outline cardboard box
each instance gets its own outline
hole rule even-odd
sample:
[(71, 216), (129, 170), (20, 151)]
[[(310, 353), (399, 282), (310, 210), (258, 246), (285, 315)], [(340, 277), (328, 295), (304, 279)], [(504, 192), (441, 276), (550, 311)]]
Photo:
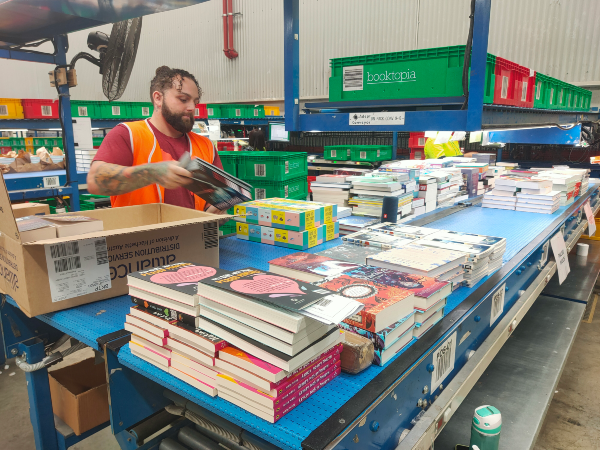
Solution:
[(25, 314), (31, 317), (121, 295), (128, 294), (127, 274), (156, 266), (182, 261), (218, 267), (219, 261), (218, 220), (233, 216), (212, 214), (166, 204), (152, 204), (128, 207), (68, 213), (72, 215), (83, 215), (103, 220), (104, 231), (74, 236), (22, 243), (11, 208), (6, 186), (3, 181), (0, 187), (0, 291), (14, 299)]
[(21, 203), (19, 204), (13, 204), (12, 207), (13, 213), (15, 218), (19, 218), (27, 216), (36, 215), (45, 215), (50, 213), (49, 205), (45, 204), (37, 203)]
[(48, 377), (54, 414), (64, 421), (78, 436), (87, 431), (109, 420), (108, 389), (104, 364), (94, 365), (94, 358), (90, 358), (75, 364), (49, 372)]

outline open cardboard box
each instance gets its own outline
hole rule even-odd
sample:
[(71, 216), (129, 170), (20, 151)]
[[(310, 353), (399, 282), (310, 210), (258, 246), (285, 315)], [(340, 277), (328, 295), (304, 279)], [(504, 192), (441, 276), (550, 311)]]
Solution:
[(121, 295), (128, 294), (127, 277), (129, 273), (157, 266), (183, 261), (218, 267), (219, 263), (218, 220), (234, 216), (212, 214), (166, 204), (154, 204), (68, 213), (96, 218), (103, 221), (104, 231), (55, 239), (22, 243), (12, 210), (4, 179), (0, 188), (0, 291), (14, 299), (25, 314), (31, 317)]

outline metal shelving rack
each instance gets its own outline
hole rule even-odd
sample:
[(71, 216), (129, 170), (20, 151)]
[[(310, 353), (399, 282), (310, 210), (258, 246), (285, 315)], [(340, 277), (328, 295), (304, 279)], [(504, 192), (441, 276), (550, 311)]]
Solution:
[[(79, 211), (79, 180), (76, 168), (76, 161), (75, 154), (69, 88), (67, 84), (58, 87), (61, 98), (61, 107), (59, 111), (64, 124), (65, 158), (66, 164), (64, 183), (61, 187), (44, 188), (43, 178), (50, 176), (48, 173), (40, 172), (35, 188), (26, 188), (11, 192), (11, 200), (26, 200), (68, 195), (71, 199), (70, 204), (73, 211)], [(66, 35), (58, 35), (53, 37), (55, 44), (55, 55), (32, 52), (0, 49), (0, 58), (42, 63), (54, 65), (67, 65), (66, 54), (68, 47), (68, 39)], [(40, 121), (34, 120), (2, 120), (0, 124), (0, 128), (33, 128), (39, 123), (44, 123), (44, 128), (60, 128), (59, 120)], [(29, 184), (31, 176), (27, 177)], [(12, 180), (19, 180), (18, 176)], [(92, 23), (86, 26), (94, 26)], [(38, 187), (41, 181), (42, 187)], [(89, 20), (81, 18), (81, 20)]]

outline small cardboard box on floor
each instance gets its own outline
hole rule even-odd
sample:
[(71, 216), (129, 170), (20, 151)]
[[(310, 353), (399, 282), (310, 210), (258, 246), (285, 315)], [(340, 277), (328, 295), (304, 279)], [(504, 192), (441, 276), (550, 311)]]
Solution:
[(3, 179), (0, 188), (0, 291), (14, 299), (25, 314), (31, 317), (121, 295), (128, 294), (127, 277), (129, 273), (161, 265), (183, 261), (218, 267), (219, 261), (218, 219), (234, 216), (216, 215), (165, 204), (152, 204), (128, 207), (68, 213), (72, 215), (89, 216), (103, 221), (104, 231), (75, 236), (22, 243), (11, 207), (6, 186)]

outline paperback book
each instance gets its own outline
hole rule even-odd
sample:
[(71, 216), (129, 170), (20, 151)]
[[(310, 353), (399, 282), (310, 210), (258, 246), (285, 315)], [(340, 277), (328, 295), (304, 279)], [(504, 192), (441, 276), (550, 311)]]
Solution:
[(343, 241), (353, 244), (358, 245), (378, 247), (382, 249), (387, 249), (397, 247), (401, 247), (414, 241), (416, 239), (410, 238), (406, 238), (383, 233), (376, 231), (363, 231), (341, 237)]
[(144, 312), (165, 321), (170, 321), (174, 320), (185, 323), (192, 326), (196, 326), (196, 316), (181, 312), (171, 308), (163, 306), (135, 297), (131, 297), (136, 309)]
[(345, 261), (361, 265), (366, 264), (367, 257), (384, 251), (380, 248), (345, 243), (336, 247), (316, 253), (316, 254), (338, 260)]
[(326, 223), (315, 228), (312, 228), (305, 231), (293, 231), (270, 227), (243, 223), (236, 223), (236, 236), (239, 239), (298, 250), (305, 250), (339, 237), (339, 224), (335, 222), (333, 223)]
[(269, 261), (269, 268), (270, 272), (302, 280), (309, 283), (323, 279), (323, 278), (339, 274), (349, 269), (356, 268), (359, 264), (338, 260), (325, 256), (301, 252), (298, 252)]

